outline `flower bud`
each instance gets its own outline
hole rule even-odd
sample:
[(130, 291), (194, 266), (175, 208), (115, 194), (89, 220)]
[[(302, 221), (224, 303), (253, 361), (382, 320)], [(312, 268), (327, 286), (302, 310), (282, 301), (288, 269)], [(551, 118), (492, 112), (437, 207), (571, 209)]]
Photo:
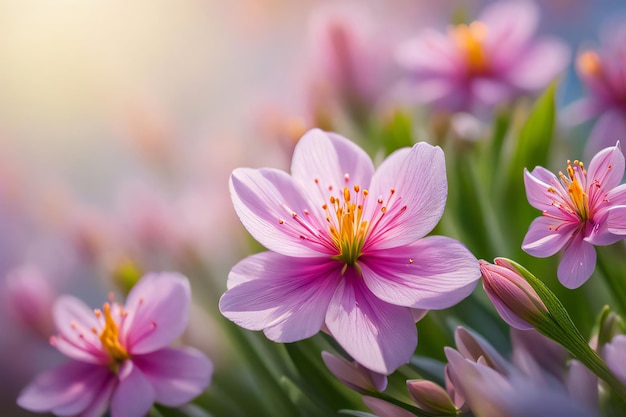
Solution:
[(379, 374), (368, 369), (356, 362), (349, 362), (328, 352), (322, 351), (322, 359), (331, 373), (345, 385), (354, 390), (361, 393), (375, 391), (384, 391), (387, 385), (387, 379), (385, 375)]
[(457, 410), (448, 393), (441, 387), (433, 382), (426, 380), (409, 380), (407, 383), (407, 387), (412, 398), (419, 408), (430, 413), (437, 415), (455, 415)]
[(502, 319), (511, 326), (523, 330), (532, 329), (534, 323), (548, 315), (548, 310), (535, 291), (519, 273), (519, 272), (504, 260), (496, 257), (494, 265), (480, 259), (479, 263), (483, 281), (483, 287)]

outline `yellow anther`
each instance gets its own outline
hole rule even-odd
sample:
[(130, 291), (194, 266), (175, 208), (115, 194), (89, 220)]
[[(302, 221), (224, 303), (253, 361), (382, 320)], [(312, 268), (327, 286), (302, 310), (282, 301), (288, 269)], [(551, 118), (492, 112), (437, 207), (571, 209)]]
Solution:
[(105, 320), (105, 327), (99, 337), (104, 349), (110, 357), (113, 363), (120, 363), (129, 358), (130, 357), (128, 353), (120, 343), (119, 338), (119, 330), (116, 323), (112, 317), (109, 303), (104, 303), (103, 307)]

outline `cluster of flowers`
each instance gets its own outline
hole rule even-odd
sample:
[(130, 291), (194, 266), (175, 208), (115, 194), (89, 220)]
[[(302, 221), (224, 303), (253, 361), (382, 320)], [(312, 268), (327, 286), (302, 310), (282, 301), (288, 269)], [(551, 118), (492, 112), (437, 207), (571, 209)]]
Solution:
[[(481, 260), (461, 240), (441, 235), (447, 231), (440, 227), (453, 177), (465, 166), (447, 167), (443, 149), (463, 162), (459, 149), (447, 143), (436, 146), (423, 142), (393, 149), (377, 167), (364, 149), (339, 134), (315, 128), (307, 131), (294, 147), (290, 173), (274, 168), (237, 168), (229, 182), (232, 204), (244, 227), (267, 250), (248, 256), (232, 267), (218, 308), (223, 316), (247, 330), (262, 330), (269, 340), (285, 344), (320, 336), (334, 352), (315, 352), (333, 376), (358, 393), (366, 407), (380, 417), (475, 415), (480, 416), (591, 416), (626, 410), (626, 327), (619, 315), (605, 308), (590, 339), (584, 337), (553, 290), (517, 262), (499, 256), (492, 262)], [(71, 361), (39, 376), (19, 395), (18, 404), (25, 409), (65, 416), (99, 416), (109, 410), (112, 417), (147, 415), (155, 402), (170, 407), (184, 405), (206, 390), (213, 371), (212, 363), (197, 349), (168, 347), (187, 327), (191, 294), (189, 280), (176, 273), (147, 274), (131, 288), (124, 306), (111, 300), (93, 312), (75, 297), (60, 297), (52, 308), (58, 334), (49, 341)], [(586, 147), (591, 162), (569, 161), (558, 175), (541, 166), (512, 174), (525, 186), (527, 201), (542, 214), (532, 221), (519, 245), (528, 257), (548, 258), (562, 251), (556, 275), (566, 289), (578, 289), (595, 273), (597, 247), (615, 244), (626, 238), (626, 185), (621, 185), (626, 163), (615, 132), (626, 132), (625, 43), (611, 42), (605, 52), (583, 51), (577, 59), (578, 72), (592, 94), (569, 111), (599, 118)], [(398, 47), (396, 59), (411, 74), (401, 91), (438, 112), (486, 114), (497, 106), (542, 90), (566, 67), (570, 49), (554, 38), (534, 39), (539, 14), (532, 3), (517, 1), (492, 4), (472, 23), (453, 25), (446, 34), (430, 30)], [(498, 315), (511, 327), (512, 358), (508, 361), (486, 338), (464, 326), (454, 327), (455, 348), (445, 347), (446, 364), (430, 372), (423, 366), (415, 366), (420, 378), (406, 378), (400, 369), (415, 361), (420, 321), (432, 310), (446, 310), (474, 296), (480, 278), (486, 294)], [(335, 19), (323, 39), (332, 87), (357, 124), (380, 92), (356, 69), (369, 66), (356, 32)], [(405, 378), (408, 394), (388, 388), (388, 378)], [(362, 411), (344, 411), (356, 416), (370, 415)], [(625, 283), (612, 281), (620, 289)]]

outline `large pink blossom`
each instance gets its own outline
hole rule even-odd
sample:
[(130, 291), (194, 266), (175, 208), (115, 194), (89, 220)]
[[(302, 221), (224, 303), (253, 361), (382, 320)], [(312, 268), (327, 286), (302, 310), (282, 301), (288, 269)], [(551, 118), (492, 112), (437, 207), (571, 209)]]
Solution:
[[(607, 220), (610, 210), (615, 207), (626, 205), (626, 185), (619, 185), (624, 174), (625, 164), (623, 155), (618, 145), (604, 149), (594, 156), (587, 171), (581, 161), (568, 162), (566, 174), (559, 172), (559, 177), (542, 167), (537, 167), (531, 172), (525, 171), (524, 181), (529, 204), (542, 211), (542, 216), (532, 222), (522, 244), (523, 250), (536, 257), (549, 257), (564, 248), (564, 252), (558, 270), (559, 281), (568, 288), (576, 288), (585, 283), (595, 269), (596, 255), (594, 245), (602, 246), (612, 244), (625, 236), (611, 232)], [(616, 221), (615, 228), (619, 227), (619, 221)]]
[(233, 172), (230, 184), (234, 206), (243, 224), (258, 241), (270, 250), (246, 258), (233, 267), (229, 275), (227, 292), (220, 299), (220, 309), (223, 315), (245, 328), (264, 331), (267, 337), (277, 342), (292, 342), (310, 337), (322, 329), (331, 334), (355, 360), (375, 372), (388, 374), (407, 361), (414, 351), (417, 341), (415, 319), (424, 313), (420, 310), (448, 308), (470, 294), (480, 274), (476, 258), (459, 242), (443, 236), (424, 237), (439, 222), (448, 196), (444, 156), (440, 148), (423, 143), (396, 151), (375, 171), (371, 160), (362, 149), (339, 135), (315, 129), (305, 134), (295, 148), (290, 175), (277, 169), (238, 169)]
[(539, 16), (537, 7), (530, 1), (509, 1), (494, 3), (486, 7), (473, 23), (455, 25), (445, 33), (429, 29), (423, 30), (419, 36), (400, 45), (397, 54), (398, 63), (409, 72), (410, 82), (407, 90), (416, 101), (433, 105), (439, 108), (453, 111), (492, 108), (498, 103), (541, 90), (566, 67), (570, 54), (569, 49), (562, 41), (552, 38), (533, 39)]
[(82, 301), (70, 296), (58, 298), (53, 310), (53, 317), (59, 333), (50, 341), (58, 350), (72, 359), (68, 362), (41, 374), (23, 390), (17, 401), (22, 408), (37, 412), (50, 412), (59, 416), (101, 416), (110, 407), (111, 417), (141, 417), (146, 415), (154, 402), (176, 407), (188, 402), (202, 392), (209, 383), (213, 364), (200, 352), (191, 348), (169, 348), (169, 344), (181, 334), (189, 322), (190, 288), (187, 278), (173, 273), (145, 275), (129, 293), (125, 307), (115, 303), (105, 303), (102, 310), (90, 310)]

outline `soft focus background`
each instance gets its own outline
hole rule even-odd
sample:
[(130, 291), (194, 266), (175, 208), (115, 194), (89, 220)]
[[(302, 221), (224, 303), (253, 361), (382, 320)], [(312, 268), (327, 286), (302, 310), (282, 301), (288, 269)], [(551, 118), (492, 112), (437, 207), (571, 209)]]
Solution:
[[(227, 184), (230, 171), (238, 166), (287, 168), (292, 144), (307, 127), (324, 118), (313, 112), (325, 108), (325, 91), (313, 81), (324, 65), (315, 40), (315, 18), (327, 8), (355, 4), (338, 1), (236, 0), (128, 1), (7, 0), (0, 3), (0, 411), (7, 416), (31, 415), (14, 407), (17, 392), (39, 371), (65, 359), (46, 343), (53, 331), (49, 310), (55, 296), (62, 293), (76, 294), (95, 307), (104, 301), (108, 292), (132, 283), (144, 270), (177, 270), (190, 275), (196, 304), (186, 342), (206, 351), (219, 367), (230, 350), (213, 320), (229, 268), (249, 250), (247, 238), (232, 209)], [(358, 2), (359, 12), (369, 17), (373, 39), (390, 48), (428, 26), (440, 28), (460, 15), (472, 16), (486, 1), (374, 0)], [(557, 35), (566, 40), (574, 51), (597, 42), (602, 28), (626, 17), (624, 0), (543, 0), (540, 33)], [(571, 63), (557, 94), (561, 108), (583, 95)], [(585, 135), (585, 126), (565, 133), (574, 143)], [(385, 59), (381, 52), (371, 66)], [(394, 101), (390, 94), (382, 106)]]

